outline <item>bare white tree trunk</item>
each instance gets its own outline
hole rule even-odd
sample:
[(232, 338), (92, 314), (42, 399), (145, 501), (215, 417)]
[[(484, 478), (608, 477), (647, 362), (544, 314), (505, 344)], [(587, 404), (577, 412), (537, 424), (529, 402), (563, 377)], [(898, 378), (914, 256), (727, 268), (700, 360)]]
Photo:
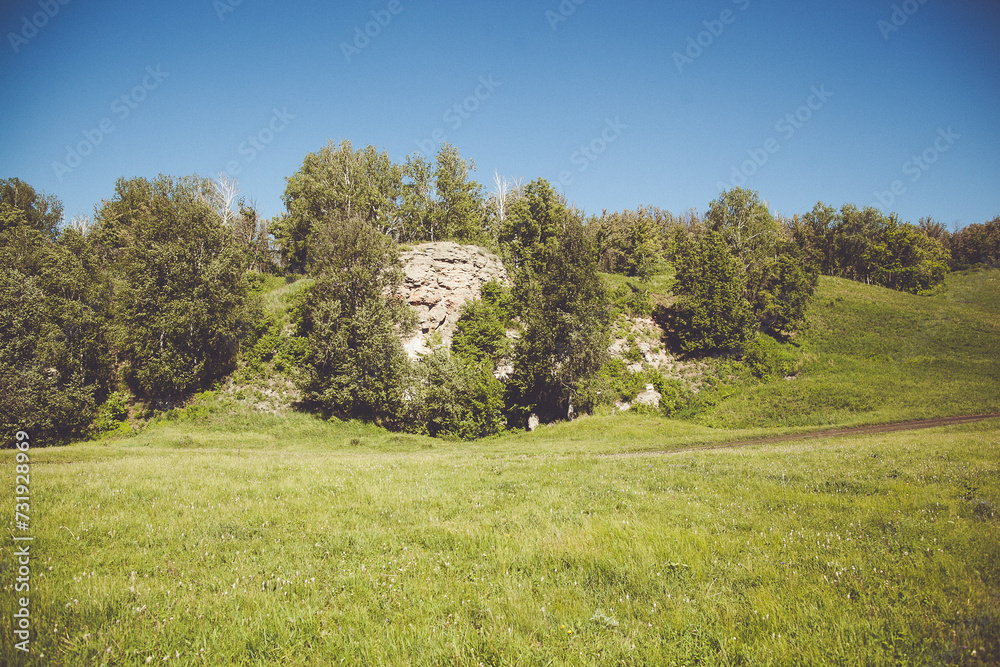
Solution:
[(230, 177), (224, 173), (220, 173), (218, 178), (214, 183), (217, 199), (216, 204), (224, 223), (228, 225), (231, 223), (234, 217), (233, 204), (239, 191), (236, 179)]

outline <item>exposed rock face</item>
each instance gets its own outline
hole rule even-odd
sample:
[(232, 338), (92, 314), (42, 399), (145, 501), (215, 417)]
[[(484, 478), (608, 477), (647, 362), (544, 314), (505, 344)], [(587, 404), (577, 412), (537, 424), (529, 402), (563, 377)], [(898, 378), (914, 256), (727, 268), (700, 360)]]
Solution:
[(436, 242), (417, 245), (410, 250), (399, 254), (404, 267), (405, 279), (399, 293), (416, 310), (419, 320), (418, 334), (403, 343), (411, 358), (430, 352), (429, 340), (437, 334), (445, 345), (449, 346), (463, 303), (479, 296), (482, 285), (491, 280), (507, 282), (508, 276), (499, 258), (480, 247), (449, 242)]

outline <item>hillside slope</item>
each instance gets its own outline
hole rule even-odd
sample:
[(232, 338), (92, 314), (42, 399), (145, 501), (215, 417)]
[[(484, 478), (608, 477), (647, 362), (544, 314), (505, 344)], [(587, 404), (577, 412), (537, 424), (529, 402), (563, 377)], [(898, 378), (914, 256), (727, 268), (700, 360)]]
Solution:
[(805, 426), (850, 425), (955, 415), (1000, 411), (1000, 271), (950, 274), (940, 295), (922, 297), (831, 277), (822, 278), (810, 309), (808, 330), (796, 340), (803, 354), (800, 371), (794, 379), (777, 381), (736, 392), (699, 416), (699, 423), (717, 427)]

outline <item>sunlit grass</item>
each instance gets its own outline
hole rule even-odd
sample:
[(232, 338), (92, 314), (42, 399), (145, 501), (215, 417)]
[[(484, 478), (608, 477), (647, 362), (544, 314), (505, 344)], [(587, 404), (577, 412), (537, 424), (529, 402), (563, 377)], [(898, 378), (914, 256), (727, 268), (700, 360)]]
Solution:
[(1000, 412), (1000, 271), (948, 275), (944, 291), (936, 296), (922, 297), (835, 278), (822, 278), (808, 314), (809, 328), (792, 342), (800, 347), (805, 361), (794, 380), (779, 380), (742, 389), (699, 416), (698, 421), (706, 425), (730, 428), (869, 424), (963, 414)]
[[(336, 664), (608, 664), (921, 664), (990, 664), (999, 659), (1000, 483), (1000, 425), (994, 422), (928, 431), (669, 455), (621, 457), (568, 452), (558, 431), (537, 432), (507, 453), (499, 442), (433, 447), (354, 425), (333, 426), (310, 438), (293, 427), (284, 449), (249, 444), (269, 431), (250, 428), (247, 445), (213, 442), (213, 428), (183, 421), (159, 426), (133, 439), (33, 452), (36, 532), (32, 600), (35, 664)], [(3, 660), (11, 665), (9, 597), (5, 595)], [(3, 543), (3, 571), (11, 571), (11, 548)]]

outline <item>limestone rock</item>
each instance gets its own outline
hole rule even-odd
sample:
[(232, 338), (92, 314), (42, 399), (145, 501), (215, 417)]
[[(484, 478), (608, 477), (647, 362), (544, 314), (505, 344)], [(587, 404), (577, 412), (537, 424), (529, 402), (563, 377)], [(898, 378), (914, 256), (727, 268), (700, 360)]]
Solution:
[(479, 296), (482, 285), (491, 280), (507, 282), (508, 276), (499, 258), (478, 246), (464, 245), (452, 242), (434, 242), (413, 246), (411, 250), (400, 253), (405, 279), (398, 294), (416, 311), (419, 323), (416, 335), (404, 342), (404, 347), (412, 358), (429, 353), (432, 339), (438, 339), (445, 347), (450, 344), (461, 309), (465, 302)]

